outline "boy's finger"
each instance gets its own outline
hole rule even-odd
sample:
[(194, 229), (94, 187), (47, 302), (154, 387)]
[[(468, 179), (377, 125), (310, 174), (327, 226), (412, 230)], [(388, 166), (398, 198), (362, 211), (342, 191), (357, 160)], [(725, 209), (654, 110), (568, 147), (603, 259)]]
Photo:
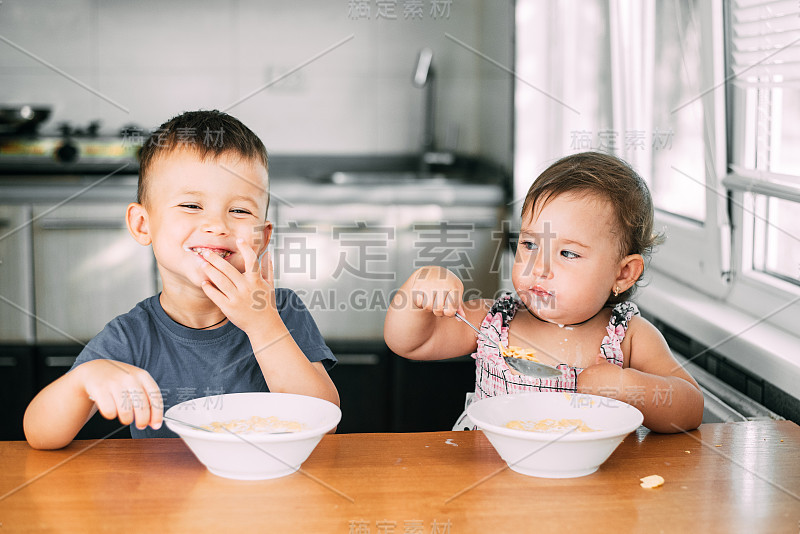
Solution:
[(229, 304), (229, 300), (212, 282), (208, 281), (203, 281), (201, 284), (201, 288), (209, 299), (221, 309), (222, 309), (224, 314), (224, 308)]
[(274, 285), (274, 267), (272, 261), (270, 251), (266, 250), (261, 259), (261, 263), (260, 268), (262, 278), (271, 285)]
[(205, 259), (207, 263), (216, 268), (221, 273), (231, 280), (234, 280), (236, 276), (241, 275), (241, 273), (230, 262), (213, 252), (207, 251), (203, 251), (201, 257)]
[(236, 242), (237, 248), (242, 256), (244, 261), (245, 273), (258, 272), (257, 263), (258, 258), (254, 251), (247, 245), (243, 239), (237, 238)]
[[(237, 287), (231, 278), (219, 270), (216, 265), (210, 264), (203, 265), (203, 270), (211, 283), (213, 283), (220, 292), (227, 296), (231, 295), (236, 291)], [(241, 275), (240, 274), (237, 270), (237, 275)]]
[(97, 407), (99, 413), (106, 419), (115, 419), (117, 416), (116, 404), (111, 394), (103, 391), (99, 391), (95, 392), (91, 392), (89, 396), (94, 402)]
[(123, 390), (114, 395), (115, 408), (117, 415), (117, 417), (122, 424), (127, 425), (131, 424), (134, 420), (134, 413), (131, 396), (131, 390)]
[(148, 396), (150, 407), (150, 419), (148, 423), (152, 428), (157, 429), (161, 427), (163, 420), (163, 409), (164, 411), (163, 398), (160, 389), (154, 380), (148, 375), (142, 379), (144, 389), (148, 392)]
[(132, 392), (130, 402), (133, 413), (133, 421), (138, 429), (144, 429), (149, 423), (151, 419), (150, 399), (144, 389), (137, 389)]

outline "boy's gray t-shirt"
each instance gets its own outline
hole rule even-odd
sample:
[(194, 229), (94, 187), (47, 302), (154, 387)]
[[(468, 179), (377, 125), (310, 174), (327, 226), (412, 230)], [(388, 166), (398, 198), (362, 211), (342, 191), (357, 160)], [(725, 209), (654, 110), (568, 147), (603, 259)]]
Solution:
[[(102, 358), (116, 360), (147, 370), (161, 389), (165, 412), (173, 405), (196, 398), (228, 393), (269, 391), (253, 352), (259, 347), (252, 347), (246, 334), (231, 322), (213, 330), (196, 330), (181, 325), (170, 318), (160, 305), (159, 294), (138, 303), (131, 311), (114, 319), (84, 347), (70, 370), (85, 362)], [(335, 365), (336, 359), (325, 343), (312, 317), (299, 297), (291, 289), (277, 288), (276, 293), (276, 304), (279, 314), (295, 342), (311, 362), (321, 361), (327, 370)], [(133, 423), (130, 427), (133, 438), (154, 437), (178, 437), (164, 425), (158, 430), (148, 427), (140, 431)]]

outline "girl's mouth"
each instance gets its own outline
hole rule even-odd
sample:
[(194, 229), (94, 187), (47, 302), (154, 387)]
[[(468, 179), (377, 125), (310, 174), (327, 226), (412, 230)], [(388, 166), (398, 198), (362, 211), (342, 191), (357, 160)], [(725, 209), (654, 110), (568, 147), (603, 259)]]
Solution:
[(548, 292), (543, 288), (539, 286), (535, 286), (535, 287), (531, 289), (531, 293), (536, 297), (546, 301), (550, 299), (554, 298), (554, 293)]
[(202, 247), (184, 247), (184, 250), (195, 253), (198, 255), (202, 256), (204, 252), (214, 253), (218, 255), (224, 259), (233, 253), (225, 249), (214, 248)]

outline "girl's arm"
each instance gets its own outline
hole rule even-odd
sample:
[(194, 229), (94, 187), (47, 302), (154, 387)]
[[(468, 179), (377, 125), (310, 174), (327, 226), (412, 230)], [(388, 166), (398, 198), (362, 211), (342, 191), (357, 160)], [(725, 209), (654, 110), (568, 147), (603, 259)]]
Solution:
[(635, 317), (630, 321), (624, 345), (628, 345), (629, 367), (622, 369), (599, 356), (599, 363), (586, 368), (577, 378), (578, 392), (600, 395), (621, 400), (639, 409), (644, 414), (644, 425), (653, 431), (665, 433), (673, 433), (696, 429), (702, 423), (704, 399), (698, 384), (681, 366), (672, 355), (662, 335), (651, 323), (640, 317)]
[(455, 274), (442, 267), (429, 266), (418, 269), (397, 291), (387, 313), (384, 326), (384, 338), (390, 349), (398, 355), (414, 360), (438, 360), (457, 357), (474, 352), (477, 347), (476, 335), (467, 325), (455, 318), (455, 313), (459, 312), (476, 327), (484, 318), (490, 302), (482, 299), (463, 302), (463, 284)]

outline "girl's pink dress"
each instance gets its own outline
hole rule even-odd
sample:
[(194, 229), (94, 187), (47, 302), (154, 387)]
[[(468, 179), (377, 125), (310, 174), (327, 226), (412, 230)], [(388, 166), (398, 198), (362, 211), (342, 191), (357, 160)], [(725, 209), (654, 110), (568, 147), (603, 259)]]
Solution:
[[(577, 377), (584, 368), (573, 367), (563, 363), (556, 366), (563, 374), (553, 378), (543, 379), (523, 375), (513, 374), (496, 347), (489, 344), (483, 337), (479, 335), (477, 351), (471, 355), (476, 361), (476, 372), (475, 393), (468, 393), (465, 409), (455, 425), (453, 430), (473, 430), (475, 426), (466, 414), (466, 407), (475, 400), (500, 395), (549, 391), (562, 391), (575, 392)], [(621, 347), (631, 317), (639, 314), (638, 308), (631, 302), (621, 302), (614, 307), (606, 330), (607, 334), (602, 341), (599, 351), (608, 361), (622, 367), (624, 362)], [(504, 346), (508, 346), (508, 334), (509, 324), (522, 303), (510, 293), (506, 293), (495, 301), (480, 326), (481, 331), (494, 341), (500, 341)]]

